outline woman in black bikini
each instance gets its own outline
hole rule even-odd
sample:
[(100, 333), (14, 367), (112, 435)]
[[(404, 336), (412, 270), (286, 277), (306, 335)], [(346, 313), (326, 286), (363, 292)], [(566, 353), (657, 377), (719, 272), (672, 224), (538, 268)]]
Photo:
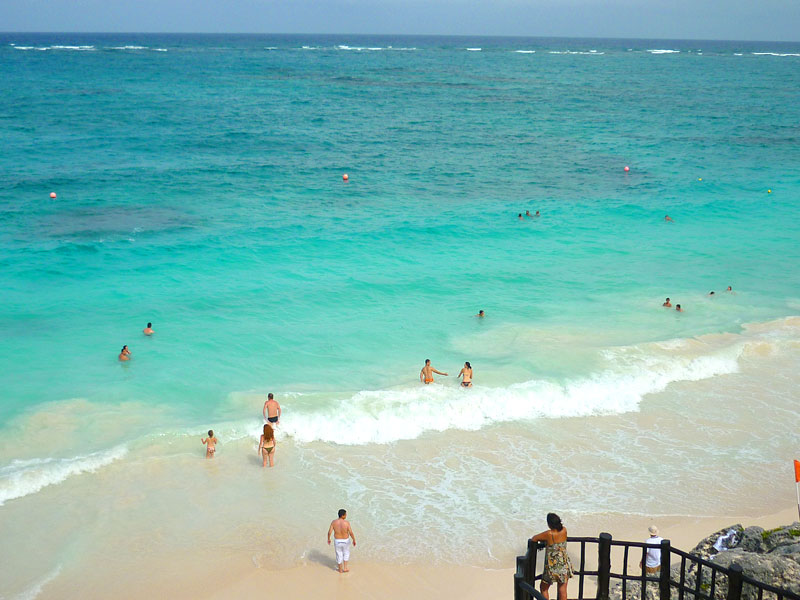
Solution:
[(462, 387), (472, 387), (472, 378), (473, 374), (471, 366), (469, 362), (465, 362), (465, 366), (461, 370), (458, 376), (463, 378), (461, 384)]
[(269, 423), (266, 423), (263, 428), (263, 433), (260, 438), (259, 446), (258, 450), (262, 457), (263, 462), (261, 467), (266, 467), (268, 461), (270, 467), (274, 467), (274, 456), (276, 443), (273, 430)]

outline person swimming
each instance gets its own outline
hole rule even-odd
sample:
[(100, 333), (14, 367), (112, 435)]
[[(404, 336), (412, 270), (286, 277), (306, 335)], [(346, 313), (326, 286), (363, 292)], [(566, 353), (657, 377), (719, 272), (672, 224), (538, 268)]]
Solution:
[(676, 311), (679, 312), (684, 312), (684, 310), (682, 309), (680, 304), (677, 304), (676, 307)]
[(709, 297), (710, 295), (710, 297), (715, 295), (715, 292), (714, 291), (710, 291), (708, 295)]
[(478, 317), (482, 318), (485, 317), (485, 313), (484, 310), (481, 309), (477, 315), (474, 316)]
[(521, 220), (523, 220), (523, 216), (522, 213), (519, 213), (518, 215), (518, 219)]
[(472, 387), (472, 383), (473, 371), (471, 366), (469, 362), (467, 361), (457, 377), (457, 378), (462, 377), (461, 386), (464, 387)]
[(669, 297), (667, 297), (665, 301), (662, 305), (662, 307), (672, 308), (672, 305)]
[(122, 348), (118, 358), (119, 361), (127, 361), (131, 359), (131, 353), (129, 350), (127, 345), (124, 345)]
[(143, 335), (149, 336), (153, 335), (154, 331), (152, 328), (152, 323), (148, 322), (146, 327), (143, 331)]
[(664, 219), (666, 223), (667, 222), (674, 222), (674, 221), (669, 215), (665, 215)]

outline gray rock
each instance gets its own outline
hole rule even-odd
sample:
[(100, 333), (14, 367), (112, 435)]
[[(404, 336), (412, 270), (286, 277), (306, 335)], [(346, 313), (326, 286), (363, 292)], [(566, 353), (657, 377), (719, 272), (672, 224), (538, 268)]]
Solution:
[[(742, 567), (744, 575), (755, 580), (787, 591), (800, 596), (800, 521), (790, 525), (768, 530), (758, 527), (744, 528), (739, 524), (724, 528), (705, 538), (692, 550), (692, 554), (727, 569), (735, 562)], [(614, 585), (610, 594), (612, 600), (641, 600), (641, 584), (637, 582), (627, 582), (624, 598), (621, 584)], [(713, 600), (727, 600), (728, 577), (719, 572), (714, 580)], [(693, 591), (697, 583), (697, 564), (688, 561), (685, 575), (685, 587)], [(712, 578), (711, 568), (703, 567), (700, 571), (700, 590), (705, 594), (711, 594)], [(718, 552), (713, 546), (720, 537), (727, 534), (733, 528), (736, 532), (729, 549)], [(742, 591), (742, 600), (755, 600), (758, 596), (756, 588), (746, 582)], [(659, 600), (658, 584), (647, 582), (646, 600)], [(680, 566), (673, 561), (670, 571), (671, 581), (680, 582)], [(678, 600), (678, 590), (671, 587), (671, 600)], [(772, 594), (764, 594), (764, 599), (773, 598)], [(694, 597), (690, 591), (689, 597)]]

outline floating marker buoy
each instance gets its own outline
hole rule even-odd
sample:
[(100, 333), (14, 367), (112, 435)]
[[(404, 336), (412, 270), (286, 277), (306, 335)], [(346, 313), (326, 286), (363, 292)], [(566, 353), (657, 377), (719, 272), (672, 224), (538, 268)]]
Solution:
[(768, 189), (767, 192), (770, 193), (771, 193), (771, 189)]
[(698, 178), (698, 181), (702, 181), (702, 178)]
[(50, 198), (52, 199), (56, 199), (57, 195), (55, 192), (51, 192), (50, 194)]
[(349, 178), (348, 174), (344, 173), (342, 177), (344, 181), (348, 181), (349, 179)]
[(629, 167), (630, 166), (625, 166), (624, 169), (625, 172), (628, 172), (630, 170)]

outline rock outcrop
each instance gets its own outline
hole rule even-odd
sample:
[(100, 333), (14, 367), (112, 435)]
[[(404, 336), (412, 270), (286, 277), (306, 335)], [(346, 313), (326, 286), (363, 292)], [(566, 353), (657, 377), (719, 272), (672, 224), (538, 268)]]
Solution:
[[(705, 538), (690, 553), (727, 569), (735, 562), (742, 567), (744, 575), (758, 581), (800, 596), (800, 521), (791, 525), (769, 530), (754, 526), (745, 528), (738, 524), (723, 529)], [(641, 585), (637, 582), (628, 582), (624, 599), (619, 583), (610, 593), (613, 600), (641, 600)], [(728, 577), (718, 573), (713, 586), (713, 600), (723, 600), (727, 599)], [(700, 571), (700, 594), (710, 595), (712, 584), (711, 568), (703, 567)], [(693, 591), (696, 587), (698, 574), (697, 564), (687, 562), (685, 585)], [(758, 592), (752, 585), (745, 583), (742, 592), (742, 600), (755, 600)], [(646, 592), (647, 600), (658, 600), (658, 584), (648, 582)], [(673, 582), (680, 582), (680, 565), (672, 564), (670, 575)], [(671, 587), (671, 600), (678, 600), (678, 590)], [(774, 594), (764, 593), (764, 600), (774, 598)], [(694, 600), (692, 593), (683, 597)]]

